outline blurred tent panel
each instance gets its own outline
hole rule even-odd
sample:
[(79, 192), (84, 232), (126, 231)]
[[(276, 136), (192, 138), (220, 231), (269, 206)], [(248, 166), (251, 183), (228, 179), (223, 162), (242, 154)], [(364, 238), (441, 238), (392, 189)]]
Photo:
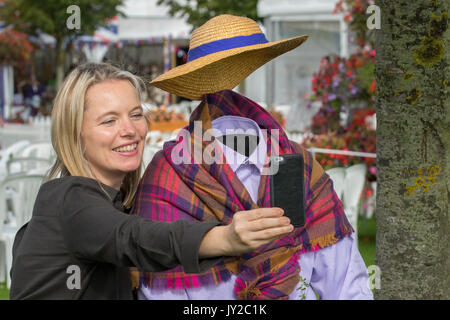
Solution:
[(189, 38), (192, 27), (186, 23), (184, 18), (171, 17), (168, 12), (169, 11), (168, 7), (162, 5), (160, 6), (157, 5), (157, 0), (126, 0), (120, 9), (125, 13), (126, 17), (119, 17), (117, 22), (118, 28), (118, 35), (120, 39), (127, 39), (131, 40), (136, 39), (142, 39), (154, 37)]
[(309, 35), (308, 40), (301, 46), (273, 60), (258, 70), (247, 79), (245, 87), (247, 96), (257, 101), (264, 102), (270, 107), (275, 107), (279, 105), (286, 105), (291, 107), (286, 125), (287, 130), (302, 131), (309, 125), (310, 120), (317, 110), (308, 105), (309, 93), (312, 92), (311, 83), (313, 73), (319, 70), (320, 61), (325, 55), (336, 54), (347, 57), (349, 53), (349, 36), (343, 15), (333, 13), (336, 4), (336, 0), (260, 0), (258, 6), (258, 15), (264, 18), (264, 25), (266, 29), (266, 34), (269, 41), (274, 41), (305, 34)]

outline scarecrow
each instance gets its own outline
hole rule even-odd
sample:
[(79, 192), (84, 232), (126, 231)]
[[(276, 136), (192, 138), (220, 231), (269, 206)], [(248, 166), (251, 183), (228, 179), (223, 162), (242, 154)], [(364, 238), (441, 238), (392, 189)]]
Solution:
[(271, 154), (302, 154), (304, 162), (305, 225), (249, 254), (224, 259), (223, 263), (201, 274), (186, 274), (181, 266), (166, 272), (140, 274), (138, 298), (146, 299), (316, 299), (316, 293), (322, 299), (372, 299), (366, 268), (357, 248), (352, 228), (345, 215), (342, 204), (334, 191), (332, 181), (313, 157), (297, 143), (290, 141), (277, 121), (263, 108), (246, 97), (231, 90), (258, 68), (278, 56), (300, 46), (309, 36), (303, 35), (270, 43), (256, 22), (248, 18), (229, 15), (221, 15), (211, 19), (192, 33), (187, 63), (172, 69), (150, 82), (155, 86), (174, 94), (201, 102), (191, 115), (188, 126), (181, 131), (176, 140), (166, 142), (149, 164), (138, 188), (133, 214), (157, 221), (174, 221), (179, 219), (205, 221), (218, 220), (225, 225), (230, 223), (235, 212), (270, 206), (270, 175), (264, 173)]

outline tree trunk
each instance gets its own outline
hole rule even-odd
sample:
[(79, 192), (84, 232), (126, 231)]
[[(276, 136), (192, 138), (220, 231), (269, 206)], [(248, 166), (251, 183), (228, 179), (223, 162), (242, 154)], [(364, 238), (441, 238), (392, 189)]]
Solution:
[(60, 87), (64, 79), (64, 72), (65, 56), (65, 52), (63, 48), (63, 43), (62, 38), (57, 38), (56, 41), (56, 81), (55, 86), (56, 84), (56, 89), (57, 91)]
[(450, 257), (449, 253), (450, 191), (450, 91), (448, 81), (450, 77), (450, 31), (448, 27), (448, 12), (450, 0), (377, 0), (376, 4), (381, 8), (381, 29), (376, 31), (376, 53), (375, 74), (377, 86), (377, 161), (379, 189), (377, 199), (377, 244), (376, 263), (381, 269), (381, 288), (374, 291), (377, 299), (450, 299)]

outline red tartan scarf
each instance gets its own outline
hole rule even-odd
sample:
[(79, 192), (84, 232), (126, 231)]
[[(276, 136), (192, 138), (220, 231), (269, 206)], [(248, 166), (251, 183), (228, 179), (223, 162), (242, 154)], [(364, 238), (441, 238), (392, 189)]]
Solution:
[[(304, 173), (306, 204), (306, 223), (304, 227), (295, 229), (293, 232), (259, 248), (255, 251), (238, 257), (224, 259), (223, 263), (201, 274), (185, 274), (181, 266), (165, 272), (151, 273), (141, 273), (140, 282), (154, 288), (181, 289), (212, 285), (229, 280), (233, 272), (237, 277), (234, 290), (237, 299), (287, 299), (300, 280), (300, 268), (298, 261), (302, 253), (319, 250), (335, 243), (353, 231), (344, 213), (342, 204), (333, 189), (332, 182), (317, 162), (300, 145), (288, 140), (282, 128), (268, 112), (252, 101), (241, 95), (228, 89), (214, 94), (205, 95), (204, 99), (191, 115), (188, 127), (173, 141), (166, 142), (163, 149), (154, 156), (145, 173), (138, 188), (133, 214), (156, 221), (174, 221), (179, 219), (205, 221), (218, 220), (225, 225), (230, 223), (235, 212), (262, 207), (270, 207), (270, 190), (269, 175), (261, 176), (257, 203), (253, 202), (248, 192), (227, 163), (220, 148), (215, 150), (222, 162), (209, 164), (193, 161), (195, 149), (203, 152), (212, 142), (202, 138), (205, 131), (211, 128), (211, 121), (225, 115), (246, 117), (253, 120), (263, 129), (269, 130), (266, 139), (269, 157), (272, 143), (270, 130), (279, 129), (278, 154), (302, 153), (304, 160)], [(202, 121), (202, 131), (194, 130), (194, 121)], [(174, 160), (174, 155), (180, 155), (191, 162)]]

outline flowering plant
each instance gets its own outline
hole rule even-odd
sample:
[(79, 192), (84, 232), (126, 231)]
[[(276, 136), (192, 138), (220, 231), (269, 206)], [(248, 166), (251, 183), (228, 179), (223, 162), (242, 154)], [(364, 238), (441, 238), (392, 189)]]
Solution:
[[(313, 75), (312, 84), (313, 94), (310, 101), (318, 101), (322, 105), (310, 124), (312, 134), (302, 143), (308, 148), (312, 147), (371, 153), (376, 153), (375, 88), (374, 71), (375, 53), (373, 49), (373, 33), (367, 27), (366, 23), (367, 19), (366, 10), (368, 6), (374, 4), (374, 0), (338, 0), (334, 13), (344, 13), (344, 18), (355, 35), (357, 48), (349, 58), (334, 56), (326, 56), (321, 61), (319, 71)], [(316, 159), (326, 170), (336, 166), (345, 167), (364, 162), (368, 165), (365, 187), (363, 192), (362, 199), (367, 208), (369, 200), (374, 192), (369, 182), (375, 181), (377, 173), (374, 158), (365, 158), (343, 155), (316, 153)]]
[[(310, 100), (320, 102), (321, 106), (316, 115), (312, 118), (311, 129), (312, 135), (304, 141), (304, 145), (308, 148), (312, 147), (372, 153), (376, 153), (376, 142), (375, 125), (373, 119), (375, 112), (375, 85), (373, 73), (374, 67), (374, 50), (370, 51), (363, 50), (346, 59), (338, 56), (325, 56), (321, 62), (319, 72), (313, 75), (312, 84), (313, 95)], [(370, 165), (374, 164), (374, 158), (362, 158), (342, 155), (326, 154), (317, 154), (317, 159), (325, 169), (337, 166), (349, 166), (363, 161)]]
[(0, 64), (10, 64), (16, 66), (18, 66), (25, 61), (29, 59), (31, 52), (33, 51), (33, 47), (27, 39), (25, 34), (9, 29), (0, 33)]
[(344, 19), (349, 25), (351, 31), (355, 32), (356, 38), (356, 44), (360, 47), (373, 48), (374, 44), (374, 32), (367, 29), (367, 19), (368, 17), (366, 11), (369, 6), (375, 4), (375, 0), (339, 0), (336, 4), (335, 8), (333, 13), (344, 13)]
[[(307, 149), (315, 147), (316, 148), (320, 148), (347, 151), (357, 151), (371, 153), (376, 153), (376, 137), (374, 131), (367, 127), (359, 125), (356, 121), (351, 124), (346, 131), (342, 133), (334, 132), (330, 132), (326, 134), (315, 135), (305, 140), (303, 144)], [(316, 156), (316, 160), (323, 166), (325, 170), (338, 166), (350, 166), (358, 163), (365, 162), (370, 166), (375, 164), (375, 158), (362, 158), (346, 155), (330, 154), (318, 153)]]
[[(348, 58), (336, 56), (326, 56), (321, 60), (319, 71), (313, 75), (311, 101), (317, 101), (322, 105), (312, 120), (311, 127), (311, 132), (319, 137), (312, 136), (303, 143), (310, 147), (317, 147), (374, 153), (376, 152), (375, 127), (373, 119), (375, 111), (375, 86), (374, 73), (375, 51), (371, 49), (371, 43), (366, 24), (366, 9), (369, 5), (374, 4), (374, 0), (338, 0), (334, 13), (341, 12), (345, 14), (344, 19), (348, 22), (350, 30), (356, 33), (358, 49)], [(319, 154), (318, 159), (326, 169), (335, 166), (350, 165), (363, 161), (370, 165), (374, 163), (374, 158), (356, 158), (338, 155)]]
[(374, 109), (375, 93), (375, 83), (373, 74), (374, 70), (374, 62), (375, 50), (369, 52), (364, 50), (349, 57), (348, 59), (337, 56), (326, 56), (321, 61), (319, 71), (313, 75), (312, 84), (313, 95), (311, 97), (311, 101), (320, 101), (322, 106), (316, 115), (313, 117), (311, 129), (313, 133), (318, 134), (324, 133), (328, 131), (339, 131), (345, 117), (351, 110), (356, 105), (365, 109)]

